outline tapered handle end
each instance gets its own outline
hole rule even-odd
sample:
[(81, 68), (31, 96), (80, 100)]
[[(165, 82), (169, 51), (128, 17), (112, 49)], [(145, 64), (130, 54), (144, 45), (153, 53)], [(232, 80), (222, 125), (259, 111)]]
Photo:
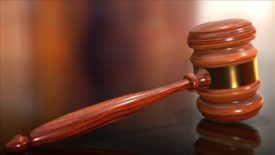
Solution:
[(6, 142), (5, 148), (7, 152), (20, 152), (25, 151), (28, 147), (30, 142), (28, 137), (23, 136), (18, 134), (7, 143)]

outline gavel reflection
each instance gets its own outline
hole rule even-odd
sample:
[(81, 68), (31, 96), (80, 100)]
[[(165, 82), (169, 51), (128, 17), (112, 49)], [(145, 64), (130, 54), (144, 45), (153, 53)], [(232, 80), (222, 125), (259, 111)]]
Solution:
[(214, 122), (203, 119), (197, 126), (197, 132), (200, 136), (198, 140), (194, 144), (195, 154), (204, 155), (233, 155), (231, 154), (240, 155), (238, 154), (245, 155), (255, 155), (255, 149), (259, 147), (261, 143), (261, 138), (257, 130), (250, 126), (246, 124), (242, 123), (222, 123)]
[(263, 100), (261, 96), (256, 93), (260, 86), (260, 82), (258, 77), (256, 55), (257, 57), (257, 50), (250, 42), (255, 38), (256, 30), (249, 21), (241, 19), (231, 19), (219, 21), (206, 23), (195, 27), (190, 31), (188, 38), (188, 43), (190, 47), (194, 49), (193, 55), (191, 57), (191, 62), (193, 63), (195, 75), (189, 72), (185, 75), (183, 80), (169, 85), (150, 90), (132, 94), (105, 101), (77, 111), (73, 112), (49, 122), (35, 129), (27, 136), (17, 135), (11, 141), (6, 144), (6, 150), (10, 152), (16, 152), (25, 150), (30, 146), (36, 146), (53, 142), (90, 131), (120, 119), (148, 105), (157, 100), (181, 90), (192, 89), (196, 90), (200, 96), (197, 102), (198, 110), (208, 119), (224, 122), (232, 122), (244, 120), (256, 115), (262, 106)]

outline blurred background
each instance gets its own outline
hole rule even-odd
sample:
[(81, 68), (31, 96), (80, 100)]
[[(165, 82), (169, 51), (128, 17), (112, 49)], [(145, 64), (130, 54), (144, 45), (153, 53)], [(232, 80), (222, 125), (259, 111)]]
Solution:
[[(111, 98), (130, 93), (153, 88), (180, 80), (186, 72), (192, 71), (192, 66), (189, 61), (192, 51), (187, 45), (186, 40), (189, 31), (193, 26), (205, 22), (230, 18), (244, 18), (250, 20), (257, 29), (257, 36), (253, 43), (259, 50), (259, 69), (263, 84), (260, 91), (264, 94), (268, 92), (274, 92), (275, 84), (274, 64), (275, 58), (274, 52), (275, 46), (275, 2), (271, 1), (148, 1), (78, 1), (46, 0), (42, 1), (14, 0), (1, 0), (0, 5), (0, 43), (1, 57), (0, 61), (1, 83), (0, 101), (1, 107), (1, 148), (6, 141), (17, 133), (27, 134), (34, 127), (66, 113)], [(196, 94), (186, 92), (170, 97), (163, 102), (157, 103), (151, 106), (120, 124), (113, 125), (112, 128), (136, 127), (146, 123), (152, 125), (173, 120), (175, 112), (185, 104), (185, 109), (194, 108)], [(202, 118), (197, 111), (190, 110), (184, 117)], [(270, 104), (274, 99), (274, 95), (265, 96), (265, 104)], [(271, 108), (263, 108), (262, 113), (271, 113)]]

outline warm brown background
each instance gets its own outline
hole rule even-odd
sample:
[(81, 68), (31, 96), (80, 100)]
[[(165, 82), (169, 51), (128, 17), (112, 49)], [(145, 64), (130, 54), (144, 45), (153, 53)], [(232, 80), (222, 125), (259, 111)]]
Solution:
[[(265, 96), (266, 105), (262, 111), (262, 115), (267, 115), (273, 113), (275, 107), (271, 104), (274, 100), (274, 78), (275, 20), (275, 3), (269, 1), (259, 2), (255, 1), (247, 2), (179, 1), (174, 2), (162, 1), (140, 1), (136, 2), (128, 1), (111, 2), (91, 1), (25, 1), (16, 0), (10, 1), (2, 0), (0, 4), (0, 18), (1, 82), (1, 138), (1, 146), (16, 133), (26, 134), (33, 128), (40, 124), (74, 110), (111, 98), (125, 94), (164, 85), (181, 79), (183, 74), (192, 70), (189, 58), (192, 52), (185, 42), (188, 32), (193, 26), (203, 22), (228, 18), (246, 18), (252, 21), (258, 31), (257, 38), (253, 43), (259, 48), (259, 68), (263, 83), (261, 91)], [(144, 126), (152, 126), (174, 121), (178, 114), (177, 112), (183, 110), (180, 117), (186, 119), (195, 119), (185, 125), (195, 124), (200, 119), (200, 115), (196, 112), (194, 105), (196, 94), (185, 92), (155, 104), (129, 118), (125, 122), (110, 126), (114, 129)], [(197, 137), (186, 132), (183, 136), (189, 136), (190, 142)], [(173, 139), (167, 140), (174, 144), (172, 148), (177, 146)], [(272, 129), (260, 128), (266, 132)], [(188, 127), (187, 131), (194, 130)]]

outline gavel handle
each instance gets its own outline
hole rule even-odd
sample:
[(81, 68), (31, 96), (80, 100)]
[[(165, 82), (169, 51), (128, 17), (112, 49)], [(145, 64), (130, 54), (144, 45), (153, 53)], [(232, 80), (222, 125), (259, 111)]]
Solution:
[(188, 73), (182, 81), (165, 86), (150, 90), (131, 94), (109, 100), (87, 107), (65, 115), (40, 126), (31, 131), (29, 138), (21, 135), (18, 135), (5, 145), (8, 152), (16, 152), (25, 150), (29, 146), (36, 146), (56, 141), (70, 137), (93, 130), (113, 122), (134, 112), (157, 100), (175, 92), (181, 90), (183, 90), (197, 86), (199, 82), (196, 76), (190, 73)]

